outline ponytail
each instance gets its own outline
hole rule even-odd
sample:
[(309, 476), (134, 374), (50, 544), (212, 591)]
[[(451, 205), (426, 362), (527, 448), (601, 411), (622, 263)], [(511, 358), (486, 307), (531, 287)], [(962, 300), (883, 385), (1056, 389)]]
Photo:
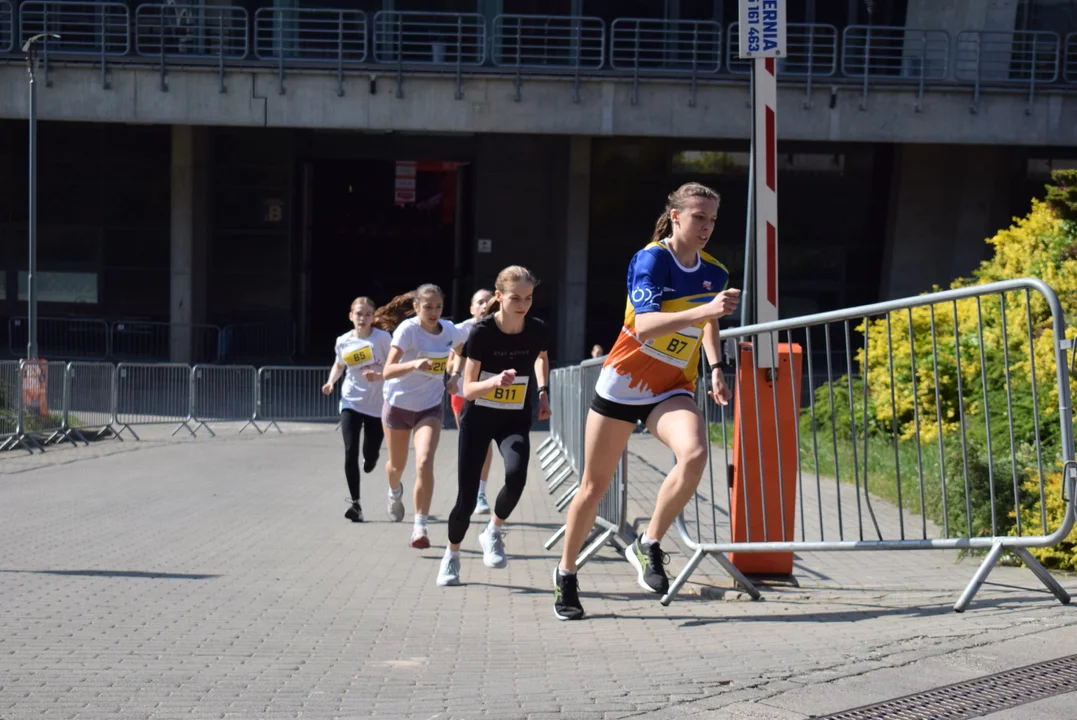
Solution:
[(659, 216), (655, 225), (655, 229), (650, 242), (652, 243), (657, 242), (671, 235), (671, 223), (668, 209)]
[(489, 317), (490, 316), (497, 312), (500, 308), (501, 302), (495, 299), (491, 299), (486, 305), (484, 309), (483, 318)]
[(373, 323), (378, 328), (391, 333), (407, 318), (415, 314), (414, 301), (417, 296), (416, 291), (410, 291), (392, 299), (389, 303), (377, 309)]

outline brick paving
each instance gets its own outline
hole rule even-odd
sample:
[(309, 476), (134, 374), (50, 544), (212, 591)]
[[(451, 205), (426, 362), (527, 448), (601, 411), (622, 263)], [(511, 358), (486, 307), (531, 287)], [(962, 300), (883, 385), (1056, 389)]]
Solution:
[[(715, 601), (729, 582), (717, 564), (707, 561), (668, 609), (638, 589), (624, 559), (607, 549), (580, 572), (586, 621), (558, 623), (551, 611), (550, 575), (559, 551), (541, 545), (561, 523), (534, 461), (527, 493), (506, 535), (510, 565), (497, 571), (482, 566), (474, 524), (464, 546), (463, 587), (439, 588), (434, 583), (455, 490), (455, 431), (446, 431), (439, 449), (431, 550), (408, 548), (413, 465), (405, 474), (409, 514), (402, 525), (387, 522), (383, 472), (362, 481), (367, 524), (347, 523), (340, 437), (327, 426), (293, 426), (262, 436), (215, 425), (218, 437), (170, 438), (171, 427), (141, 433), (142, 443), (110, 441), (34, 455), (0, 454), (0, 718), (555, 718), (698, 717), (796, 719), (838, 710), (1069, 653), (1077, 614), (1045, 594), (1027, 569), (998, 567), (968, 612), (957, 615), (950, 608), (976, 563), (948, 552), (806, 554), (797, 558), (798, 588), (766, 588), (764, 602)], [(652, 437), (634, 436), (632, 443), (630, 519), (647, 517), (664, 464)], [(686, 560), (671, 537), (672, 573)], [(495, 461), (491, 491), (497, 492), (500, 461)], [(1075, 578), (1062, 576), (1064, 586), (1077, 592)]]

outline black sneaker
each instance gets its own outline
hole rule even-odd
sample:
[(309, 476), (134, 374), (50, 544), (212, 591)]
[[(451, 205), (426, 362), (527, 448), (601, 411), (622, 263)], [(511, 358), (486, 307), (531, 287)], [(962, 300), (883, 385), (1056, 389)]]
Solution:
[(363, 472), (366, 474), (370, 474), (375, 468), (380, 457), (376, 456), (372, 458), (368, 458), (364, 460)]
[(642, 545), (638, 537), (625, 551), (625, 555), (629, 562), (636, 568), (638, 575), (638, 582), (641, 588), (649, 592), (665, 595), (668, 591), (669, 581), (664, 567), (669, 561), (669, 556), (661, 550), (659, 543), (655, 542), (647, 546)]
[(560, 620), (576, 620), (583, 617), (584, 611), (580, 602), (578, 592), (578, 583), (576, 574), (562, 575), (556, 566), (553, 572), (554, 594), (555, 598), (554, 605), (555, 616)]
[(361, 506), (358, 501), (352, 501), (351, 507), (346, 511), (345, 515), (346, 519), (356, 522), (363, 522), (363, 515)]

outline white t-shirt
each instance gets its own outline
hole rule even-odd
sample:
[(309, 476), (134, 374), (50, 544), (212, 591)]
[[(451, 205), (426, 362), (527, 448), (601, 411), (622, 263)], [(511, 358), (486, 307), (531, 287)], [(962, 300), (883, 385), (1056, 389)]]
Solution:
[[(473, 316), (464, 321), (455, 324), (456, 329), (464, 332), (465, 341), (470, 335), (477, 321)], [(463, 378), (462, 380), (463, 365), (461, 365), (461, 377), (459, 380), (456, 395), (460, 397), (464, 397), (463, 390)]]
[(398, 348), (403, 352), (398, 362), (405, 363), (421, 358), (429, 358), (433, 364), (429, 371), (412, 371), (405, 375), (385, 382), (383, 394), (386, 402), (392, 406), (411, 411), (423, 411), (441, 404), (445, 388), (445, 374), (448, 368), (448, 358), (451, 350), (463, 344), (468, 336), (466, 331), (459, 330), (450, 322), (443, 319), (439, 321), (441, 333), (432, 334), (423, 329), (418, 318), (412, 317), (401, 323), (392, 336), (391, 346)]
[(341, 388), (340, 410), (349, 409), (365, 415), (380, 417), (383, 403), (383, 381), (368, 382), (362, 375), (363, 371), (373, 365), (384, 366), (390, 348), (391, 336), (388, 332), (374, 327), (370, 336), (366, 338), (357, 338), (352, 330), (337, 338), (335, 347), (336, 361), (346, 366), (345, 376)]

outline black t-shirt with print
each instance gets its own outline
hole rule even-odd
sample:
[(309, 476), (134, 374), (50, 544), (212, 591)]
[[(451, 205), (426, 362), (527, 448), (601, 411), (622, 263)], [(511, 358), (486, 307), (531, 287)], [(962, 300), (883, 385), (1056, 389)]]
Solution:
[(494, 314), (474, 324), (461, 354), (480, 363), (480, 381), (509, 369), (517, 371), (514, 385), (489, 392), (483, 397), (465, 404), (462, 420), (484, 418), (517, 422), (524, 417), (530, 423), (534, 398), (537, 392), (534, 375), (534, 363), (542, 352), (547, 350), (550, 343), (551, 333), (549, 325), (538, 318), (526, 317), (522, 332), (508, 335), (497, 326)]

